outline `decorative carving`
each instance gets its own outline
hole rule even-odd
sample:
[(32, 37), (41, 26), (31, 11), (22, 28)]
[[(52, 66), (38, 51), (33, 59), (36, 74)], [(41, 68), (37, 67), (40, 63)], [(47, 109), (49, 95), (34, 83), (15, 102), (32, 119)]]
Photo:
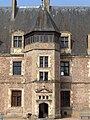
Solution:
[(43, 88), (41, 89), (36, 89), (36, 93), (52, 93), (52, 89), (48, 90), (50, 89)]

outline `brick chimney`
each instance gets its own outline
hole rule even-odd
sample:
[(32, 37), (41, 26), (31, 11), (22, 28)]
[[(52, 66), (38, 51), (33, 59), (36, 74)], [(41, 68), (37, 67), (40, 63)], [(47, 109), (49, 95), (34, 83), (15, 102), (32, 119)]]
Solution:
[(48, 12), (49, 12), (50, 8), (50, 0), (44, 0), (44, 5)]
[(17, 4), (17, 0), (12, 0), (12, 20), (14, 20), (16, 13)]

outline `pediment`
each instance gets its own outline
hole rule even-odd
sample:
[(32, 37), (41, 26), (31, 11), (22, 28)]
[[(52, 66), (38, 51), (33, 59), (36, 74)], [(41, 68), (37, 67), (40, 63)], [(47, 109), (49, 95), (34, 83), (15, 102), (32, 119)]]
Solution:
[(24, 32), (20, 30), (14, 32), (14, 36), (20, 36), (24, 35)]
[(45, 88), (43, 89), (38, 89), (37, 88), (36, 93), (52, 93), (52, 90), (50, 90)]

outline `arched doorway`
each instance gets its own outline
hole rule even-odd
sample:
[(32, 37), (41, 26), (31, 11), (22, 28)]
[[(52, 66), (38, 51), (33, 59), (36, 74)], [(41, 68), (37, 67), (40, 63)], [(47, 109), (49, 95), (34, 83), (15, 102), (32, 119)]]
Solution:
[(39, 118), (44, 118), (48, 117), (48, 104), (44, 103), (40, 103), (42, 104), (39, 104)]

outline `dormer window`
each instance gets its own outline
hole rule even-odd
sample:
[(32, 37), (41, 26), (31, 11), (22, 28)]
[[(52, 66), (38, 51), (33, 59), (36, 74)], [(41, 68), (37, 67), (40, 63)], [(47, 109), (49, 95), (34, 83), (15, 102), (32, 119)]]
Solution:
[(61, 47), (62, 48), (68, 48), (69, 47), (68, 44), (68, 36), (63, 36), (65, 37), (61, 37), (61, 45), (60, 43)]
[(61, 33), (60, 41), (61, 53), (71, 53), (71, 33), (70, 33), (66, 31), (62, 32)]
[(12, 33), (12, 37), (11, 46), (11, 54), (23, 54), (22, 51), (24, 47), (24, 32), (22, 31), (14, 31), (16, 32)]
[(14, 48), (22, 48), (22, 36), (14, 36), (14, 43), (13, 41)]

